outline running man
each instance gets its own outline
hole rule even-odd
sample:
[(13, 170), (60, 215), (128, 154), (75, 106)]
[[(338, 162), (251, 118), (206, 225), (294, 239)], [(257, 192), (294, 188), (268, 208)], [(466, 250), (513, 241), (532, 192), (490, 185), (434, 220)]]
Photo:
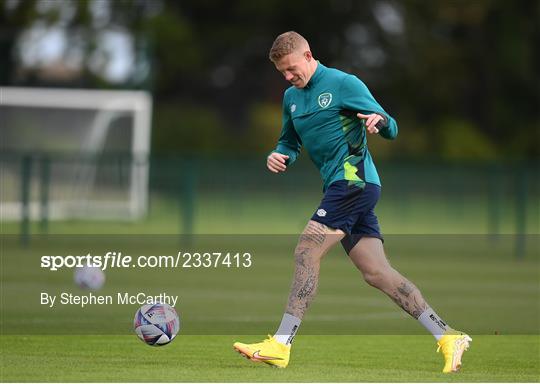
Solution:
[(339, 240), (367, 283), (385, 293), (399, 306), (422, 324), (436, 339), (445, 360), (443, 373), (455, 372), (460, 368), (462, 355), (472, 340), (468, 335), (450, 328), (425, 301), (419, 289), (391, 266), (385, 255), (378, 221), (373, 210), (380, 196), (381, 183), (367, 146), (367, 134), (378, 134), (387, 139), (395, 139), (398, 131), (396, 122), (375, 100), (364, 83), (354, 76), (332, 68), (327, 68), (315, 59), (305, 38), (292, 30), (277, 36), (268, 55), (277, 69), (292, 85), (285, 92), (283, 102), (283, 125), (277, 148), (267, 157), (267, 168), (274, 173), (284, 172), (296, 159), (303, 144), (320, 172), (324, 183), (324, 197), (300, 237), (295, 250), (295, 273), (285, 313), (275, 334), (262, 342), (253, 344), (234, 343), (233, 348), (249, 359), (282, 368), (289, 364), (291, 345), (305, 313), (316, 293), (321, 259)]

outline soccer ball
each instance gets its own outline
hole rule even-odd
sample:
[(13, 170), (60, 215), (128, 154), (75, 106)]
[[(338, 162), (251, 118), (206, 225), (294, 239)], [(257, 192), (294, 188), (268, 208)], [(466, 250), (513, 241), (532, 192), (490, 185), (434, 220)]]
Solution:
[(147, 344), (151, 346), (161, 346), (170, 343), (176, 336), (180, 328), (180, 320), (174, 308), (167, 304), (161, 303), (144, 305), (136, 311), (134, 322), (135, 331), (138, 337)]
[(93, 290), (98, 290), (104, 285), (105, 279), (105, 274), (100, 268), (96, 267), (86, 266), (75, 268), (74, 279), (75, 283), (82, 289)]

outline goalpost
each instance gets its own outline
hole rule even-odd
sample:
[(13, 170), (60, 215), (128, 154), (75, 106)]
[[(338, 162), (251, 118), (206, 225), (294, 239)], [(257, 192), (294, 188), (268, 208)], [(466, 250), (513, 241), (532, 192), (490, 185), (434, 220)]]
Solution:
[(152, 99), (146, 91), (109, 91), (97, 90), (0, 87), (0, 134), (2, 154), (0, 158), (1, 191), (0, 204), (0, 219), (5, 220), (32, 219), (42, 218), (51, 219), (114, 219), (131, 220), (145, 216), (147, 209)]

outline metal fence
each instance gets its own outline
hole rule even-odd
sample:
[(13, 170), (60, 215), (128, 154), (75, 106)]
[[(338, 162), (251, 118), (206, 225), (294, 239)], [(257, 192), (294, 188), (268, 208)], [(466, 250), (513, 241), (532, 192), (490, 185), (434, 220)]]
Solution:
[[(91, 157), (77, 155), (9, 153), (1, 156), (3, 222), (19, 221), (21, 236), (29, 237), (32, 221), (39, 221), (39, 232), (47, 232), (51, 220), (76, 219), (80, 221), (131, 220), (142, 222), (162, 208), (164, 212), (162, 220), (175, 220), (176, 231), (183, 233), (226, 232), (241, 222), (251, 230), (264, 233), (270, 220), (288, 232), (302, 229), (298, 226), (307, 220), (322, 196), (322, 184), (316, 168), (304, 156), (284, 174), (276, 175), (265, 170), (265, 157), (235, 157), (221, 158), (172, 156), (166, 157), (136, 158), (130, 155)], [(389, 161), (376, 164), (383, 184), (382, 198), (378, 206), (378, 214), (390, 233), (427, 233), (538, 234), (540, 230), (539, 217), (540, 190), (537, 165), (517, 162), (499, 163), (448, 163), (429, 161)], [(148, 182), (137, 191), (136, 202), (144, 195), (144, 207), (133, 208), (133, 184), (139, 168), (150, 169)], [(54, 214), (60, 202), (74, 198), (72, 202), (71, 216)], [(91, 183), (83, 177), (73, 177), (74, 170), (80, 172), (90, 166), (93, 170)], [(10, 204), (17, 207), (9, 218), (5, 208)], [(142, 214), (132, 215), (133, 209)]]

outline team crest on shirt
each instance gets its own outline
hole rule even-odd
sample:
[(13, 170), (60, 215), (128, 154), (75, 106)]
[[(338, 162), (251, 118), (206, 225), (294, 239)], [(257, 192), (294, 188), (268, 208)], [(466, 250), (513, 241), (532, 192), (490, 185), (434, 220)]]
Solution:
[(331, 104), (332, 100), (332, 94), (330, 93), (323, 93), (319, 95), (318, 99), (318, 103), (322, 109), (326, 108)]
[(296, 111), (296, 104), (292, 104), (290, 107), (290, 112), (293, 113)]

